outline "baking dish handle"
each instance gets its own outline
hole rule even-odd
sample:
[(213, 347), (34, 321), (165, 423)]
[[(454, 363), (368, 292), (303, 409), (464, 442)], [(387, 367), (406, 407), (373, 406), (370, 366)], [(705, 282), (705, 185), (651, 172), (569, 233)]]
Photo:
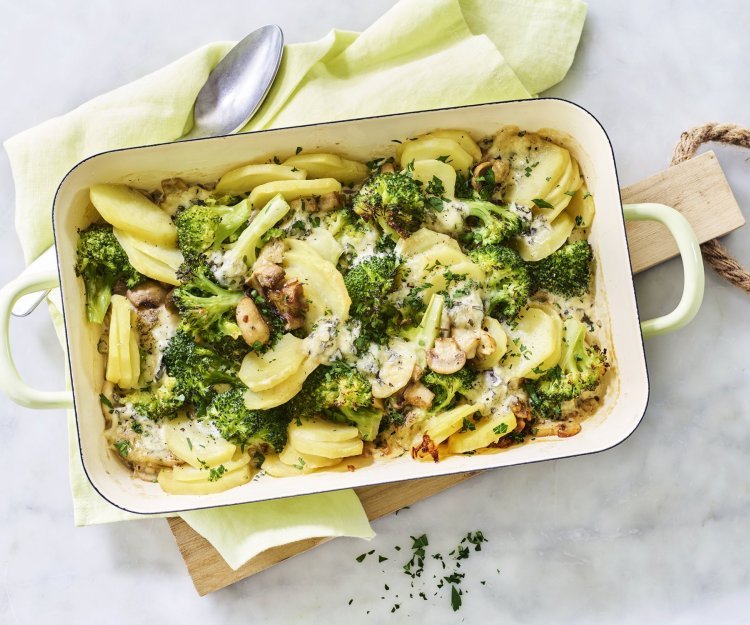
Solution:
[(672, 207), (655, 203), (623, 204), (623, 211), (626, 220), (643, 220), (658, 221), (668, 228), (676, 242), (683, 262), (684, 280), (683, 292), (679, 303), (675, 309), (666, 315), (641, 322), (643, 338), (666, 333), (683, 327), (695, 317), (702, 303), (705, 279), (700, 246), (694, 231), (685, 217)]
[(53, 247), (32, 264), (18, 277), (0, 289), (0, 389), (14, 402), (25, 407), (37, 409), (69, 408), (73, 406), (72, 394), (68, 391), (43, 391), (32, 388), (20, 376), (15, 365), (10, 346), (10, 318), (14, 305), (23, 295), (48, 290), (59, 286), (57, 269)]

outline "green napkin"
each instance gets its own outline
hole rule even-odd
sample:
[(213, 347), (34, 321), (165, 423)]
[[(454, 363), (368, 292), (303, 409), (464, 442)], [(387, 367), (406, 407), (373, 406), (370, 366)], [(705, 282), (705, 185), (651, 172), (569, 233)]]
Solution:
[[(362, 34), (334, 30), (319, 41), (286, 46), (280, 72), (264, 105), (244, 130), (254, 130), (378, 114), (531, 97), (562, 79), (571, 65), (585, 19), (586, 5), (576, 0), (402, 0)], [(92, 154), (111, 149), (174, 140), (190, 127), (194, 99), (210, 71), (233, 44), (215, 43), (204, 47), (139, 80), (90, 101), (71, 112), (17, 135), (6, 142), (16, 188), (16, 226), (27, 263), (33, 260), (52, 244), (50, 209), (57, 184), (74, 164)], [(237, 566), (266, 548), (307, 537), (349, 535), (370, 538), (373, 534), (353, 490), (335, 493), (184, 514), (183, 518), (217, 547), (231, 566)], [(70, 419), (71, 480), (77, 524), (82, 525), (134, 518), (100, 499), (82, 473), (72, 415)], [(49, 305), (58, 331), (62, 335), (59, 299), (52, 297)]]

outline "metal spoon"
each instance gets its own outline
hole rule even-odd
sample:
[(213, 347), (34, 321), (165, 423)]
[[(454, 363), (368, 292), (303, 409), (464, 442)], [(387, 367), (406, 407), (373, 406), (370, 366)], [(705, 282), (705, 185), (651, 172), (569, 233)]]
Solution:
[[(239, 130), (251, 119), (264, 100), (277, 74), (282, 56), (284, 39), (281, 29), (276, 25), (266, 25), (252, 32), (234, 46), (209, 74), (206, 82), (197, 95), (194, 107), (194, 125), (190, 131), (177, 140), (183, 140), (230, 134)], [(25, 317), (32, 313), (50, 292), (46, 291), (40, 294), (30, 294), (19, 299), (12, 311), (12, 316)]]
[(198, 94), (194, 106), (194, 127), (180, 139), (192, 139), (233, 133), (241, 129), (258, 109), (268, 93), (280, 66), (283, 48), (283, 33), (277, 25), (268, 25), (255, 30), (235, 45), (211, 72), (206, 82)]

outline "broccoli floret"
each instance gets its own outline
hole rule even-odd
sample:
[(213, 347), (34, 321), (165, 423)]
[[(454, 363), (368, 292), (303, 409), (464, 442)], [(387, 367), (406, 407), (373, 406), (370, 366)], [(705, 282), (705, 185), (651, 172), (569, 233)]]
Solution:
[(374, 440), (378, 432), (383, 412), (373, 407), (372, 388), (367, 378), (357, 370), (342, 362), (335, 362), (328, 366), (320, 366), (307, 378), (301, 391), (285, 405), (286, 414), (292, 418), (312, 417), (320, 414), (333, 421), (354, 423), (358, 429), (363, 440)]
[(420, 228), (426, 217), (425, 199), (418, 183), (406, 172), (386, 172), (371, 176), (363, 185), (353, 200), (353, 210), (366, 220), (378, 223), (387, 233), (394, 232), (405, 239)]
[(181, 271), (181, 278), (186, 282), (174, 291), (173, 296), (174, 302), (181, 315), (180, 325), (196, 337), (209, 342), (219, 342), (226, 336), (236, 339), (241, 333), (233, 315), (237, 305), (244, 296), (242, 291), (231, 291), (218, 285), (209, 278), (210, 272), (204, 263)]
[(163, 355), (163, 361), (167, 374), (175, 379), (175, 394), (184, 396), (185, 402), (195, 406), (199, 412), (203, 412), (215, 393), (215, 386), (222, 384), (236, 386), (240, 384), (237, 374), (238, 365), (208, 346), (197, 343), (193, 337), (183, 329), (179, 329), (169, 341)]
[(214, 249), (219, 249), (221, 245), (246, 223), (251, 213), (251, 205), (248, 199), (232, 206), (218, 204), (214, 201), (208, 201), (194, 204), (180, 211), (175, 218), (175, 223), (177, 230), (179, 248), (186, 257), (193, 257)]
[(235, 388), (215, 395), (207, 408), (204, 418), (213, 422), (223, 438), (243, 448), (248, 445), (268, 445), (278, 452), (282, 451), (287, 441), (288, 418), (279, 409), (263, 410), (250, 410), (245, 405), (243, 397), (244, 391), (240, 388)]
[(520, 213), (508, 206), (500, 206), (488, 201), (474, 200), (465, 200), (468, 211), (468, 217), (474, 218), (479, 221), (479, 225), (467, 231), (463, 238), (468, 242), (478, 245), (492, 245), (501, 243), (523, 231), (529, 223)]
[(605, 352), (595, 345), (590, 346), (586, 342), (586, 330), (584, 324), (572, 318), (565, 321), (561, 358), (559, 364), (536, 380), (529, 380), (524, 384), (529, 395), (532, 409), (538, 414), (545, 417), (560, 418), (562, 410), (562, 403), (579, 397), (583, 392), (594, 390), (598, 385), (608, 366)]
[(387, 337), (391, 321), (397, 314), (391, 303), (387, 301), (387, 297), (393, 288), (399, 262), (395, 254), (387, 253), (382, 255), (367, 257), (348, 271), (344, 279), (345, 285), (352, 301), (349, 313), (362, 324), (361, 336), (369, 342), (375, 342), (382, 343)]
[(539, 262), (527, 263), (534, 291), (542, 289), (565, 297), (578, 297), (588, 291), (591, 274), (591, 263), (593, 256), (591, 247), (587, 241), (583, 240), (567, 244)]
[(134, 391), (125, 396), (124, 400), (132, 404), (136, 413), (154, 420), (163, 417), (173, 415), (185, 404), (186, 399), (179, 386), (177, 378), (165, 374), (148, 389)]
[(77, 251), (76, 275), (82, 277), (85, 285), (87, 319), (93, 323), (102, 323), (110, 303), (113, 288), (116, 282), (123, 281), (127, 287), (131, 288), (146, 280), (145, 276), (136, 271), (130, 263), (126, 253), (115, 237), (111, 225), (92, 224), (84, 230), (80, 230)]
[(467, 368), (463, 368), (452, 374), (440, 374), (433, 371), (429, 371), (421, 378), (421, 382), (436, 395), (430, 408), (430, 412), (437, 413), (449, 408), (453, 402), (457, 394), (467, 392), (473, 385), (476, 379), (476, 373), (472, 370)]
[(253, 217), (248, 226), (240, 235), (235, 242), (228, 246), (224, 256), (223, 264), (234, 267), (243, 266), (250, 269), (257, 259), (257, 249), (263, 245), (263, 235), (285, 216), (291, 210), (289, 205), (279, 193), (273, 198)]
[(517, 252), (507, 247), (500, 245), (478, 247), (470, 253), (471, 260), (479, 265), (486, 274), (486, 280), (484, 284), (484, 303), (486, 312), (491, 316), (509, 320), (513, 319), (525, 304), (530, 294), (531, 281), (525, 264)]

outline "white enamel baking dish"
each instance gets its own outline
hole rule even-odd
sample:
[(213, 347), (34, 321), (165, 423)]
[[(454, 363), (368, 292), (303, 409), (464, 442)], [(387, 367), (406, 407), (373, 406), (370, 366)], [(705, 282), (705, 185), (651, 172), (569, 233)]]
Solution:
[[(38, 263), (0, 292), (0, 386), (17, 403), (37, 408), (74, 407), (83, 465), (94, 488), (113, 505), (135, 513), (152, 514), (221, 506), (354, 487), (515, 465), (597, 452), (613, 447), (629, 436), (641, 421), (647, 404), (649, 387), (642, 337), (681, 327), (695, 315), (703, 295), (703, 270), (698, 243), (686, 221), (673, 209), (659, 205), (622, 206), (612, 149), (604, 129), (592, 115), (575, 104), (553, 98), (449, 108), (118, 150), (95, 155), (76, 165), (61, 182), (53, 206), (53, 221), (73, 392), (41, 392), (26, 385), (15, 370), (8, 342), (9, 313), (16, 300), (24, 294), (57, 286), (58, 270), (54, 263)], [(198, 182), (215, 181), (222, 173), (244, 163), (293, 154), (298, 145), (310, 150), (330, 151), (363, 161), (393, 150), (392, 139), (410, 137), (438, 128), (462, 128), (478, 138), (491, 135), (508, 123), (530, 131), (549, 127), (569, 137), (566, 144), (580, 163), (598, 208), (590, 239), (597, 256), (596, 280), (601, 318), (610, 321), (612, 374), (602, 408), (584, 423), (580, 435), (566, 439), (548, 438), (489, 454), (451, 457), (438, 463), (413, 461), (409, 456), (379, 462), (352, 472), (320, 472), (293, 478), (276, 479), (265, 476), (246, 485), (219, 494), (200, 496), (177, 496), (164, 493), (158, 485), (134, 479), (104, 443), (99, 396), (105, 361), (96, 349), (100, 328), (85, 322), (83, 286), (74, 273), (77, 230), (92, 221), (87, 189), (94, 183), (123, 183), (146, 189), (158, 188), (164, 178), (179, 177)], [(623, 218), (656, 219), (666, 224), (679, 243), (686, 275), (683, 296), (676, 310), (664, 317), (640, 323), (633, 285)]]

